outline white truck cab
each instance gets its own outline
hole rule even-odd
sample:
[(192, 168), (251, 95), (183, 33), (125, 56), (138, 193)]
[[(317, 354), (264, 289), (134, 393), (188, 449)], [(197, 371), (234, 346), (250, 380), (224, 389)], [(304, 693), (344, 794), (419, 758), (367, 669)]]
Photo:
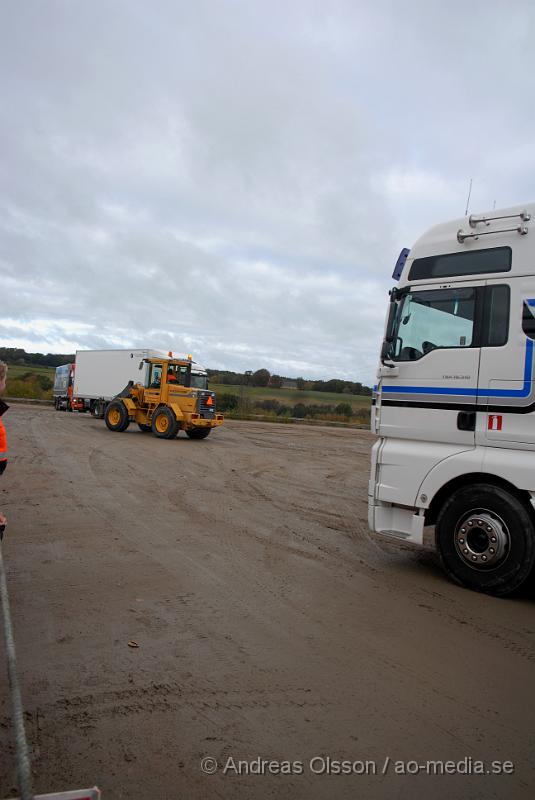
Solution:
[(535, 204), (466, 217), (431, 228), (409, 251), (403, 251), (394, 273), (400, 285), (390, 291), (390, 303), (372, 407), (372, 429), (379, 437), (373, 448), (369, 496), (369, 526), (375, 533), (422, 545), (424, 526), (434, 525), (438, 552), (447, 573), (460, 584), (501, 596), (515, 591), (527, 580), (535, 564), (535, 382), (533, 375), (535, 327)]
[(207, 371), (203, 366), (196, 362), (192, 362), (191, 373), (191, 386), (197, 388), (204, 389), (208, 389), (208, 375)]

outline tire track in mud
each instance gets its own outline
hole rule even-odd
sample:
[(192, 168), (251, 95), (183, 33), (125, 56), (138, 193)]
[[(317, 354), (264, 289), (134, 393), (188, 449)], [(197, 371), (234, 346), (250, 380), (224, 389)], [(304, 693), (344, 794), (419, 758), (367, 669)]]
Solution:
[(215, 711), (235, 709), (274, 708), (282, 707), (313, 708), (321, 708), (325, 706), (325, 700), (319, 700), (311, 688), (276, 686), (268, 688), (248, 688), (244, 687), (233, 689), (209, 688), (196, 688), (175, 682), (170, 682), (126, 689), (78, 695), (58, 700), (50, 705), (38, 708), (40, 717), (64, 715), (74, 724), (86, 724), (90, 721), (118, 715), (127, 716), (140, 713), (171, 712), (187, 707), (199, 710), (209, 709)]
[(468, 628), (475, 634), (483, 637), (489, 641), (497, 642), (506, 650), (528, 662), (535, 663), (535, 642), (532, 646), (519, 643), (513, 640), (510, 633), (496, 622), (492, 628), (468, 615), (466, 607), (459, 603), (444, 599), (444, 603), (439, 605), (433, 605), (423, 602), (418, 602), (418, 606), (432, 614), (434, 618), (438, 617), (454, 628), (461, 626)]

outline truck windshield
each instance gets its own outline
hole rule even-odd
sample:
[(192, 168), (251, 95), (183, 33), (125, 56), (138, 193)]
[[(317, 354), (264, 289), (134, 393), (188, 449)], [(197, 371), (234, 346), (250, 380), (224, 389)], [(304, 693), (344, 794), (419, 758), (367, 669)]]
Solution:
[(192, 373), (191, 376), (191, 387), (203, 389), (208, 389), (208, 379), (206, 375), (196, 375)]
[(474, 325), (475, 291), (471, 288), (452, 288), (406, 293), (399, 299), (392, 329), (392, 343), (390, 349), (390, 358), (395, 361), (413, 361), (421, 358), (432, 350), (439, 348), (463, 348), (472, 346)]

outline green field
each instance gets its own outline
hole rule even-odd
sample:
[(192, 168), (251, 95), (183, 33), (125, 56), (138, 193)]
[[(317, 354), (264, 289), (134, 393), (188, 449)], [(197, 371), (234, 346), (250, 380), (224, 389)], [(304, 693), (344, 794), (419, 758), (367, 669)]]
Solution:
[(8, 383), (10, 379), (17, 379), (26, 374), (29, 373), (46, 376), (51, 380), (54, 381), (55, 371), (54, 367), (39, 366), (31, 365), (8, 365)]
[(371, 403), (371, 397), (338, 393), (334, 393), (281, 388), (277, 389), (266, 387), (258, 387), (210, 383), (210, 388), (218, 395), (230, 394), (246, 398), (252, 401), (276, 400), (284, 405), (293, 406), (298, 403), (306, 405), (337, 405), (341, 403), (349, 403), (355, 411), (369, 408)]
[(5, 393), (7, 397), (46, 400), (52, 400), (52, 387), (55, 375), (55, 368), (36, 365), (8, 365), (8, 369), (6, 389)]

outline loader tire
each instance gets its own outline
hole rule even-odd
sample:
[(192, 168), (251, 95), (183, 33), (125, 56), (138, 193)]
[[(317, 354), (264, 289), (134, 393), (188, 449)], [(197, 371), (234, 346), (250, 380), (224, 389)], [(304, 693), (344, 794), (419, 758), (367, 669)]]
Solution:
[(107, 406), (105, 414), (105, 421), (109, 430), (115, 432), (124, 432), (128, 427), (130, 422), (126, 408), (121, 401), (116, 400), (113, 401)]
[(153, 415), (151, 427), (153, 434), (159, 438), (171, 439), (174, 438), (177, 434), (179, 426), (176, 418), (170, 408), (163, 407), (156, 410)]
[(194, 428), (190, 430), (186, 430), (186, 433), (189, 438), (196, 439), (203, 439), (207, 437), (211, 432), (211, 428)]

